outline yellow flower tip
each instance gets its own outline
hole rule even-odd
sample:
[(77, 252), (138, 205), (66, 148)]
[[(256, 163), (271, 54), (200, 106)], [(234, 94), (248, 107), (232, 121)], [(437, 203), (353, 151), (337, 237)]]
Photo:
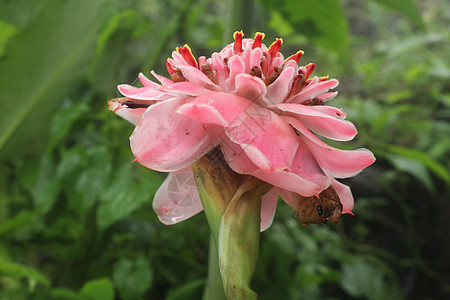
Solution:
[(272, 56), (270, 57), (274, 58), (276, 54), (280, 51), (281, 45), (283, 42), (282, 38), (276, 38), (276, 39), (270, 46), (268, 50), (268, 53)]
[(265, 33), (257, 32), (255, 34), (255, 39), (254, 37), (255, 41), (257, 39), (261, 39), (262, 41), (265, 37)]
[(242, 40), (244, 35), (242, 30), (240, 31), (238, 31), (234, 32), (233, 37), (235, 41), (233, 47), (235, 55), (236, 54), (241, 54), (242, 50)]
[(329, 75), (325, 75), (327, 76), (323, 76), (319, 77), (319, 81), (324, 81), (329, 79)]
[(235, 31), (233, 34), (233, 38), (235, 41), (237, 37), (238, 38), (243, 39), (241, 38), (245, 35), (244, 34), (242, 30), (238, 31)]
[(252, 49), (259, 47), (261, 47), (262, 43), (263, 38), (264, 40), (265, 34), (263, 33), (257, 32), (255, 35), (254, 41), (252, 47)]
[(289, 60), (294, 60), (298, 63), (301, 57), (304, 53), (304, 51), (301, 50), (297, 51), (297, 52), (286, 59), (285, 62)]
[(186, 44), (182, 47), (177, 47), (176, 49), (179, 54), (183, 57), (188, 64), (192, 66), (197, 67), (197, 62), (194, 56), (190, 47)]

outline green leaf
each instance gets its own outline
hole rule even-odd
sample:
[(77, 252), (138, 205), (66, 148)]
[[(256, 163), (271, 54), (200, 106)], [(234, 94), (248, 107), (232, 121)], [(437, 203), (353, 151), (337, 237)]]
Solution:
[(391, 9), (399, 12), (406, 16), (416, 27), (424, 31), (425, 29), (425, 25), (415, 2), (411, 0), (373, 0)]
[(22, 211), (18, 213), (18, 214), (11, 218), (0, 224), (0, 235), (4, 234), (23, 227), (29, 224), (31, 221), (37, 214), (35, 211)]
[(6, 45), (9, 40), (17, 31), (16, 27), (13, 25), (8, 23), (1, 20), (0, 21), (0, 56), (1, 58), (6, 48)]
[(384, 299), (399, 299), (399, 296), (393, 288), (396, 283), (391, 280), (387, 281), (391, 275), (385, 264), (372, 256), (365, 257), (363, 256), (352, 256), (343, 262), (341, 284), (342, 288), (352, 296), (356, 298), (375, 299), (373, 300)]
[(62, 139), (67, 136), (71, 128), (75, 122), (77, 120), (83, 115), (89, 111), (88, 103), (90, 99), (91, 95), (84, 96), (81, 100), (74, 101), (75, 103), (67, 105), (62, 108), (55, 113), (51, 120), (50, 137), (49, 144), (48, 148), (51, 149), (61, 142)]
[(403, 157), (410, 159), (425, 166), (437, 176), (447, 183), (450, 183), (450, 173), (445, 166), (441, 164), (426, 153), (422, 151), (414, 149), (406, 148), (399, 146), (388, 146), (388, 150)]
[(50, 297), (50, 299), (65, 300), (86, 300), (87, 298), (83, 296), (76, 292), (66, 288), (54, 288), (49, 291)]
[(120, 295), (125, 300), (140, 299), (143, 295), (151, 286), (153, 279), (153, 274), (149, 262), (143, 256), (132, 260), (123, 258), (114, 265), (114, 270), (113, 279)]
[(43, 213), (47, 212), (51, 209), (57, 198), (60, 188), (59, 182), (55, 175), (56, 168), (55, 164), (52, 159), (49, 155), (44, 155), (41, 161), (37, 181), (32, 189), (33, 201), (36, 209)]
[(144, 176), (138, 180), (136, 180), (136, 176), (132, 173), (133, 167), (130, 162), (115, 172), (115, 176), (109, 186), (102, 190), (100, 196), (101, 202), (98, 209), (97, 218), (97, 222), (101, 228), (105, 228), (115, 222), (130, 215), (130, 214), (144, 203), (152, 200), (156, 190), (162, 182), (162, 177), (151, 171), (146, 171)]
[(410, 174), (415, 177), (430, 190), (434, 192), (435, 188), (434, 185), (428, 172), (424, 165), (417, 161), (412, 159), (397, 155), (391, 155), (387, 157), (397, 169)]
[(19, 279), (27, 278), (27, 279), (31, 289), (33, 289), (36, 284), (39, 283), (43, 284), (45, 286), (50, 286), (50, 280), (42, 273), (36, 269), (31, 267), (16, 263), (0, 259), (0, 274), (5, 274), (10, 275)]
[(0, 1), (0, 19), (12, 24), (20, 30), (26, 27), (36, 16), (39, 12), (49, 4), (50, 0), (35, 0), (31, 1), (27, 0), (15, 0), (13, 1)]
[(104, 146), (98, 146), (96, 147), (88, 148), (86, 152), (87, 165), (87, 169), (81, 171), (81, 173), (76, 180), (74, 193), (70, 200), (72, 206), (78, 211), (82, 213), (86, 212), (89, 209), (99, 200), (99, 195), (107, 186), (111, 172), (111, 160), (110, 149)]
[(111, 281), (107, 278), (98, 278), (100, 279), (95, 279), (85, 283), (80, 292), (80, 294), (86, 297), (91, 300), (114, 300), (114, 287)]
[(194, 295), (200, 290), (202, 289), (204, 284), (205, 284), (205, 280), (203, 279), (199, 279), (197, 280), (191, 281), (173, 289), (169, 290), (165, 299), (166, 300), (175, 300), (194, 299)]
[(46, 9), (42, 10), (24, 30), (10, 39), (6, 53), (0, 63), (0, 102), (2, 109), (0, 116), (0, 151), (2, 159), (12, 154), (16, 157), (42, 149), (49, 126), (47, 121), (66, 93), (70, 84), (80, 79), (82, 75), (89, 67), (89, 62), (93, 55), (93, 49), (102, 19), (105, 0), (92, 1), (88, 0), (76, 0), (60, 1), (48, 1)]
[(135, 10), (127, 9), (113, 14), (97, 39), (95, 53), (88, 75), (87, 75), (95, 90), (108, 94), (116, 90), (117, 81), (129, 76), (126, 72), (130, 70), (122, 67), (126, 60), (127, 65), (135, 65), (138, 58), (133, 54), (127, 56), (129, 48), (125, 46), (131, 43), (133, 32), (138, 26), (138, 18)]
[[(322, 46), (330, 50), (338, 52), (340, 55), (345, 57), (347, 53), (349, 40), (348, 33), (348, 24), (343, 12), (340, 2), (337, 0), (323, 0), (319, 1), (299, 0), (281, 1), (283, 0), (261, 0), (264, 6), (277, 13), (274, 16), (279, 18), (280, 13), (283, 19), (291, 24), (293, 28), (305, 28), (305, 30), (299, 30), (298, 33), (306, 36), (318, 45)], [(287, 27), (283, 24), (283, 28)], [(272, 28), (277, 30), (277, 27)]]

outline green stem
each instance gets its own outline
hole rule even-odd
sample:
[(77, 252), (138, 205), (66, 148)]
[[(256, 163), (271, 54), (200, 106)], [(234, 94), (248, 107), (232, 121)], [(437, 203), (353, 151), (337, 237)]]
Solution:
[(224, 44), (227, 44), (232, 41), (233, 35), (232, 37), (233, 32), (242, 30), (248, 35), (252, 34), (253, 16), (253, 9), (254, 5), (253, 0), (227, 0), (227, 7), (225, 23), (224, 36)]
[(214, 240), (213, 236), (211, 236), (210, 241), (209, 249), (208, 270), (208, 275), (205, 290), (203, 296), (203, 300), (219, 300), (226, 299), (221, 276), (220, 274), (218, 257), (217, 250)]

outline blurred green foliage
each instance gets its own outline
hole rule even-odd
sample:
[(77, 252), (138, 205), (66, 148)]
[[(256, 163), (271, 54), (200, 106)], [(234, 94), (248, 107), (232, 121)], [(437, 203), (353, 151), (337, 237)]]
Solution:
[[(176, 46), (189, 43), (196, 55), (208, 55), (222, 46), (225, 4), (219, 1), (193, 0), (182, 1), (142, 0), (133, 1), (43, 0), (2, 0), (0, 4), (0, 251), (0, 299), (200, 299), (205, 281), (209, 233), (203, 213), (171, 227), (160, 224), (151, 208), (152, 198), (164, 176), (133, 163), (127, 139), (133, 128), (106, 110), (106, 100), (117, 96), (116, 84), (134, 82), (137, 72), (153, 69), (164, 75), (165, 59)], [(450, 218), (450, 5), (444, 0), (413, 1), (409, 0), (260, 1), (254, 4), (254, 30), (266, 32), (268, 45), (276, 35), (284, 38), (283, 51), (288, 56), (301, 48), (306, 51), (302, 64), (315, 61), (318, 75), (328, 74), (341, 80), (340, 95), (331, 105), (343, 107), (360, 132), (356, 140), (343, 146), (348, 148), (367, 147), (376, 154), (377, 162), (357, 177), (347, 180), (356, 198), (355, 216), (345, 215), (337, 226), (302, 226), (295, 221), (288, 206), (280, 202), (273, 226), (262, 234), (260, 258), (253, 284), (262, 299), (443, 299), (450, 296), (450, 229), (447, 222)]]

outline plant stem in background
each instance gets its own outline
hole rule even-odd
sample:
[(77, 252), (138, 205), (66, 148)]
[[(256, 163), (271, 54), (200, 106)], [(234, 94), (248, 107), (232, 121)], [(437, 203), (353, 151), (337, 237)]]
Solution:
[(227, 0), (227, 7), (225, 23), (224, 36), (223, 41), (225, 45), (231, 42), (233, 36), (233, 32), (243, 30), (243, 32), (249, 35), (252, 34), (253, 26), (253, 12), (254, 0)]

